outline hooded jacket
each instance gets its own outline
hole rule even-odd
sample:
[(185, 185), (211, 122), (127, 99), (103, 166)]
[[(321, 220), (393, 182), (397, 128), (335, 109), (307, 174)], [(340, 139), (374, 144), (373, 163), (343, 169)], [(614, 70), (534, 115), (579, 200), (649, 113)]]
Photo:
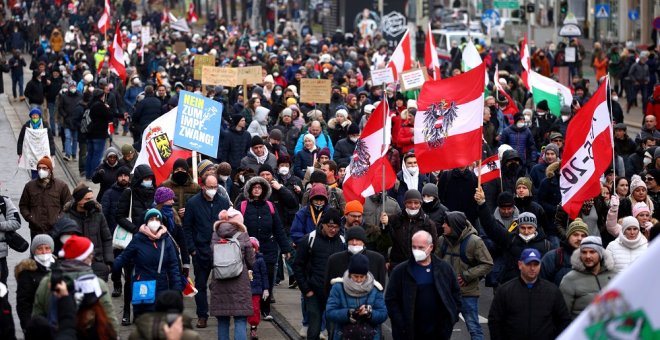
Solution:
[(94, 262), (103, 263), (103, 264), (112, 263), (114, 259), (112, 243), (112, 235), (105, 219), (101, 211), (101, 205), (95, 201), (95, 208), (91, 211), (80, 212), (76, 210), (77, 203), (72, 198), (64, 207), (62, 216), (70, 219), (76, 222), (83, 236), (89, 238), (95, 246), (94, 249)]
[(0, 196), (0, 200), (3, 200), (5, 205), (6, 211), (4, 215), (0, 213), (0, 259), (7, 257), (8, 253), (8, 246), (6, 242), (6, 232), (11, 232), (20, 229), (21, 225), (21, 221), (18, 210), (13, 203), (9, 198), (4, 196)]
[(274, 155), (266, 150), (264, 151), (268, 153), (264, 162), (263, 163), (259, 163), (255, 155), (250, 148), (249, 150), (248, 148), (247, 155), (240, 160), (240, 168), (251, 168), (257, 173), (261, 165), (265, 164), (269, 165), (273, 169), (277, 169), (277, 161)]
[[(120, 167), (118, 159), (119, 160), (121, 153), (117, 149), (113, 147), (109, 147), (103, 154), (103, 160), (96, 169), (92, 177), (92, 182), (100, 185), (99, 193), (96, 198), (98, 202), (102, 200), (103, 195), (116, 181), (118, 171)], [(108, 161), (108, 157), (110, 153), (114, 153), (117, 157), (117, 159), (114, 166), (111, 166)]]
[(338, 164), (349, 164), (354, 152), (356, 148), (356, 142), (354, 142), (348, 137), (346, 137), (341, 139), (336, 143), (335, 148), (334, 161)]
[[(291, 234), (291, 238), (294, 243), (299, 243), (304, 236), (314, 230), (318, 227), (318, 223), (315, 223), (313, 218), (311, 209), (313, 209), (311, 202), (304, 204), (300, 210), (296, 214), (290, 230)], [(322, 209), (322, 213), (316, 218), (320, 221), (323, 212), (327, 211), (329, 208), (327, 191), (321, 190), (319, 186), (313, 186), (308, 197), (314, 197), (321, 196), (325, 198), (326, 202)]]
[(112, 234), (117, 225), (116, 214), (121, 196), (128, 187), (121, 187), (115, 182), (103, 195), (100, 202), (102, 207), (102, 211), (107, 223), (111, 233)]
[(257, 107), (254, 118), (250, 123), (247, 129), (247, 133), (248, 131), (252, 137), (256, 136), (261, 137), (267, 136), (269, 135), (267, 127), (269, 110), (264, 107)]
[[(130, 187), (122, 193), (116, 212), (115, 218), (119, 226), (132, 233), (137, 233), (139, 228), (144, 223), (144, 216), (147, 210), (151, 208), (154, 198), (155, 188), (146, 188), (142, 186), (143, 179), (150, 176), (155, 178), (152, 170), (147, 164), (140, 164), (133, 172)], [(131, 211), (131, 216), (128, 215)]]
[(222, 131), (223, 135), (219, 143), (218, 158), (219, 160), (223, 160), (229, 163), (234, 170), (240, 167), (242, 158), (245, 156), (250, 148), (251, 142), (251, 134), (244, 129), (240, 130), (240, 131), (236, 129), (236, 122), (233, 122), (230, 128)]
[(618, 237), (614, 241), (610, 242), (606, 249), (612, 254), (614, 262), (614, 272), (619, 273), (629, 266), (641, 256), (644, 254), (648, 246), (648, 241), (641, 231), (638, 234), (636, 239), (632, 240), (625, 238), (624, 232), (620, 232)]
[(608, 250), (603, 250), (603, 257), (600, 262), (601, 266), (599, 274), (595, 274), (587, 270), (580, 256), (582, 252), (578, 251), (573, 252), (571, 259), (572, 270), (567, 274), (563, 278), (559, 288), (563, 296), (569, 311), (574, 320), (580, 314), (607, 285), (614, 276), (614, 260), (612, 255)]
[(36, 291), (39, 285), (44, 276), (48, 274), (49, 270), (31, 258), (27, 258), (18, 263), (14, 269), (16, 281), (16, 312), (19, 318), (21, 327), (22, 329), (26, 329), (28, 322), (31, 320)]
[[(465, 285), (461, 287), (461, 292), (462, 296), (480, 296), (479, 283), (481, 278), (486, 276), (491, 270), (493, 266), (493, 260), (484, 243), (478, 235), (477, 231), (466, 218), (464, 214), (459, 212), (448, 212), (446, 219), (447, 223), (451, 230), (450, 235), (444, 235), (439, 238), (436, 254), (449, 264), (455, 272), (463, 278)], [(461, 242), (469, 237), (465, 249), (465, 255), (468, 259), (468, 263), (463, 262), (460, 255)], [(445, 253), (441, 254), (441, 250), (445, 247), (444, 243), (447, 243)]]
[[(511, 125), (503, 130), (501, 136), (500, 143), (510, 145), (519, 155), (522, 161), (520, 165), (524, 167), (529, 163), (536, 161), (538, 158), (538, 152), (534, 142), (534, 139), (529, 128), (525, 127), (519, 128), (514, 125)], [(502, 164), (505, 164), (504, 158)]]
[[(502, 156), (501, 162), (502, 166), (501, 173), (501, 178), (503, 191), (507, 191), (515, 195), (516, 189), (516, 183), (519, 177), (526, 177), (526, 163), (524, 162), (524, 158), (521, 158), (516, 150), (506, 150)], [(519, 161), (519, 165), (515, 167), (511, 168), (507, 167), (506, 164), (508, 161), (516, 159)]]

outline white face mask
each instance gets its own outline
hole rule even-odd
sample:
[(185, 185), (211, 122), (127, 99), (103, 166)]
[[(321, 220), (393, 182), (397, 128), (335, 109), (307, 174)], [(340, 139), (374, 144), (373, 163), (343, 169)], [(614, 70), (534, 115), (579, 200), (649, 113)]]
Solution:
[(536, 233), (532, 233), (534, 234), (527, 235), (519, 234), (520, 237), (526, 242), (528, 242), (532, 240), (536, 235)]
[(43, 266), (47, 268), (49, 268), (55, 261), (52, 254), (48, 253), (49, 254), (44, 254), (34, 255), (34, 260)]
[(541, 116), (545, 116), (546, 112), (541, 111), (537, 111), (537, 115)]
[(611, 97), (612, 101), (616, 101), (614, 102), (618, 101), (619, 97), (617, 96), (613, 96)]
[(565, 122), (569, 120), (569, 116), (563, 115), (561, 117), (562, 122)]
[(60, 238), (61, 243), (64, 245), (66, 242), (72, 235), (68, 234), (64, 234), (66, 235), (61, 235)]
[(161, 224), (159, 221), (149, 221), (147, 224), (148, 228), (153, 232), (157, 231), (160, 228)]
[(226, 182), (229, 177), (229, 176), (220, 175), (219, 178), (224, 182)]
[(517, 122), (516, 125), (517, 128), (521, 128), (525, 127), (525, 123), (523, 122)]
[(643, 159), (643, 163), (645, 167), (646, 166), (650, 164), (651, 164), (652, 161), (651, 158), (646, 157)]
[(407, 167), (407, 169), (410, 175), (414, 176), (418, 174), (419, 168), (415, 166), (416, 167)]
[(50, 171), (41, 169), (42, 170), (38, 170), (38, 175), (40, 179), (44, 179), (48, 177), (49, 176), (49, 172)]
[(360, 138), (358, 137), (349, 137), (350, 140), (355, 143)]
[(275, 91), (275, 93), (277, 96), (281, 96), (282, 95), (282, 91)]
[(217, 191), (217, 189), (208, 189), (205, 191), (207, 196), (211, 198), (212, 198), (216, 195)]
[(413, 256), (416, 262), (420, 262), (426, 260), (428, 256), (424, 250), (414, 249), (412, 250)]
[(288, 175), (290, 170), (289, 167), (280, 167), (278, 171), (279, 173), (280, 174), (284, 176)]
[(357, 254), (363, 251), (364, 247), (362, 246), (354, 245), (350, 245), (347, 247), (349, 252), (353, 254)]
[(426, 203), (430, 203), (434, 201), (434, 198), (423, 198), (423, 202)]
[(416, 216), (419, 212), (419, 209), (409, 209), (407, 208), (405, 209), (408, 214), (408, 215), (412, 216)]

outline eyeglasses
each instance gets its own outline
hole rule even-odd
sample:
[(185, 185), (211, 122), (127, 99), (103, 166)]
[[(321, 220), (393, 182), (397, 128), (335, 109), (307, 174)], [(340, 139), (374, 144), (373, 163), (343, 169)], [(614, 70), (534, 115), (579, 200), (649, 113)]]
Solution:
[(47, 167), (37, 167), (37, 170), (49, 170), (49, 168)]
[(362, 218), (362, 215), (350, 214), (346, 215), (354, 219)]
[(337, 224), (326, 224), (326, 227), (329, 229), (333, 230), (337, 230), (341, 227)]
[(655, 181), (655, 178), (653, 177), (645, 177), (645, 181)]

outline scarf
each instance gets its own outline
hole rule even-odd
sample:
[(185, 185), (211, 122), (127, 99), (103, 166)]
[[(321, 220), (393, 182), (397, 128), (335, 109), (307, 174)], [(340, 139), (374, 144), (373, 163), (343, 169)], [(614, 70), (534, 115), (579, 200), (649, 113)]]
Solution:
[(167, 221), (167, 225), (168, 229), (172, 229), (169, 231), (173, 231), (175, 224), (174, 219), (174, 215), (172, 206), (164, 205), (160, 210), (162, 214), (166, 219)]
[(627, 239), (624, 234), (624, 230), (621, 230), (619, 236), (619, 240), (623, 246), (629, 249), (635, 249), (645, 244), (648, 242), (641, 231), (640, 229), (640, 231), (635, 239), (631, 240)]
[(419, 172), (414, 176), (410, 174), (408, 170), (405, 166), (405, 161), (402, 167), (402, 172), (403, 180), (406, 184), (408, 189), (411, 190), (413, 189), (418, 190), (419, 176)]
[(147, 236), (150, 240), (155, 241), (160, 239), (167, 232), (166, 228), (159, 228), (156, 233), (153, 233), (146, 225), (142, 225), (139, 229), (139, 232)]
[(30, 118), (30, 123), (32, 128), (34, 129), (38, 129), (41, 128), (42, 123), (42, 119), (39, 119), (37, 123), (34, 123)]
[(250, 147), (249, 152), (250, 154), (254, 156), (257, 161), (258, 164), (264, 164), (269, 154), (268, 150), (265, 147), (264, 150), (264, 155), (260, 157), (255, 154)]
[(363, 297), (369, 294), (374, 287), (374, 283), (375, 281), (373, 276), (369, 271), (367, 274), (367, 278), (363, 283), (359, 284), (352, 280), (347, 269), (343, 276), (343, 284), (344, 290), (346, 294), (352, 297)]

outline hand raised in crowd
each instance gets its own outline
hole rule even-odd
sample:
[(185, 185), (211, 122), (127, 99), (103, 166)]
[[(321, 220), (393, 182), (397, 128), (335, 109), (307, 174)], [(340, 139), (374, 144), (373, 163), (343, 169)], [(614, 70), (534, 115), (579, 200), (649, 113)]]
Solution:
[(386, 225), (388, 224), (389, 220), (388, 216), (386, 212), (382, 212), (381, 215), (380, 220), (381, 224)]
[(615, 194), (611, 196), (610, 201), (610, 207), (612, 210), (613, 211), (617, 211), (620, 203), (620, 201), (617, 195)]
[(276, 180), (272, 180), (270, 183), (271, 187), (275, 190), (280, 190), (282, 186), (282, 184), (281, 184)]
[(64, 281), (60, 281), (55, 287), (54, 294), (57, 298), (60, 298), (68, 296), (68, 288), (65, 282)]
[(475, 191), (474, 200), (479, 204), (477, 205), (481, 205), (485, 203), (485, 195), (482, 188), (481, 187), (477, 187)]

